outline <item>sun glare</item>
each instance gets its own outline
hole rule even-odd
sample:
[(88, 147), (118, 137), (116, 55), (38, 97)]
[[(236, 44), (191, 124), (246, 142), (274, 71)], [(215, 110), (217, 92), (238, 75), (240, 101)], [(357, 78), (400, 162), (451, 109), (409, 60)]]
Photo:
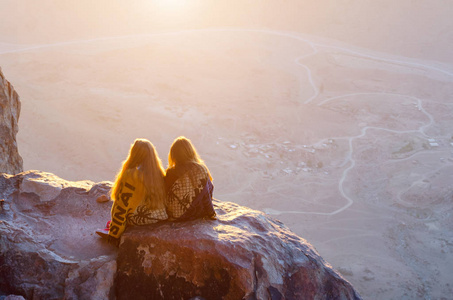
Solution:
[(154, 1), (149, 1), (151, 2), (157, 6), (163, 9), (174, 10), (172, 9), (177, 10), (182, 8), (186, 5), (188, 1), (186, 0), (156, 0)]

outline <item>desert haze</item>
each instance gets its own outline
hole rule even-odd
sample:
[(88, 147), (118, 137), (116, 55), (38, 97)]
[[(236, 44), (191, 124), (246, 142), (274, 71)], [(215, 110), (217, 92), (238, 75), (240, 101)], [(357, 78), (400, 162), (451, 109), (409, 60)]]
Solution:
[(152, 140), (165, 164), (169, 146), (175, 137), (183, 135), (191, 139), (214, 176), (215, 198), (238, 203), (267, 213), (282, 221), (296, 233), (307, 240), (367, 299), (449, 299), (453, 294), (453, 117), (453, 21), (453, 1), (380, 1), (271, 1), (257, 5), (254, 1), (97, 1), (95, 5), (88, 1), (4, 1), (0, 2), (0, 67), (21, 97), (22, 107), (19, 125), (18, 144), (25, 170), (35, 169), (50, 172), (69, 180), (112, 181), (133, 140), (140, 137)]

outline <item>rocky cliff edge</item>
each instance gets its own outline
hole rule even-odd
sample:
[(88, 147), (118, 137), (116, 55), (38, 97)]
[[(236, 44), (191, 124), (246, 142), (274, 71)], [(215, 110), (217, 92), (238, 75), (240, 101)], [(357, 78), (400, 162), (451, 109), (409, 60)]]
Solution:
[(21, 104), (17, 93), (11, 83), (7, 81), (0, 67), (0, 145), (0, 173), (4, 173), (15, 174), (23, 171), (23, 162), (17, 148), (16, 135), (18, 131), (18, 120), (19, 120)]

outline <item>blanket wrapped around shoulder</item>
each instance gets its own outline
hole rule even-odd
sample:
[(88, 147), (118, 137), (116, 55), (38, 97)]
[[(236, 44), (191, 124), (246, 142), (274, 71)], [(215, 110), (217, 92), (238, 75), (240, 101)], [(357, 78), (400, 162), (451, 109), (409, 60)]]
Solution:
[(167, 195), (167, 201), (166, 206), (169, 217), (176, 221), (180, 221), (191, 220), (204, 217), (214, 217), (216, 214), (212, 204), (213, 185), (206, 170), (199, 164), (194, 165), (187, 171), (176, 179), (169, 189)]

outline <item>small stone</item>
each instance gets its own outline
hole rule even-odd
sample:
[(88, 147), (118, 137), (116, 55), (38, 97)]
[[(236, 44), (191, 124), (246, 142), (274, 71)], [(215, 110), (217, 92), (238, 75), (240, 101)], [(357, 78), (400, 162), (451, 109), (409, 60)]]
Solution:
[(24, 300), (26, 299), (22, 296), (18, 295), (9, 295), (5, 297), (4, 296), (3, 300)]
[(104, 194), (100, 196), (95, 200), (100, 203), (101, 203), (109, 201), (109, 197), (106, 195)]

